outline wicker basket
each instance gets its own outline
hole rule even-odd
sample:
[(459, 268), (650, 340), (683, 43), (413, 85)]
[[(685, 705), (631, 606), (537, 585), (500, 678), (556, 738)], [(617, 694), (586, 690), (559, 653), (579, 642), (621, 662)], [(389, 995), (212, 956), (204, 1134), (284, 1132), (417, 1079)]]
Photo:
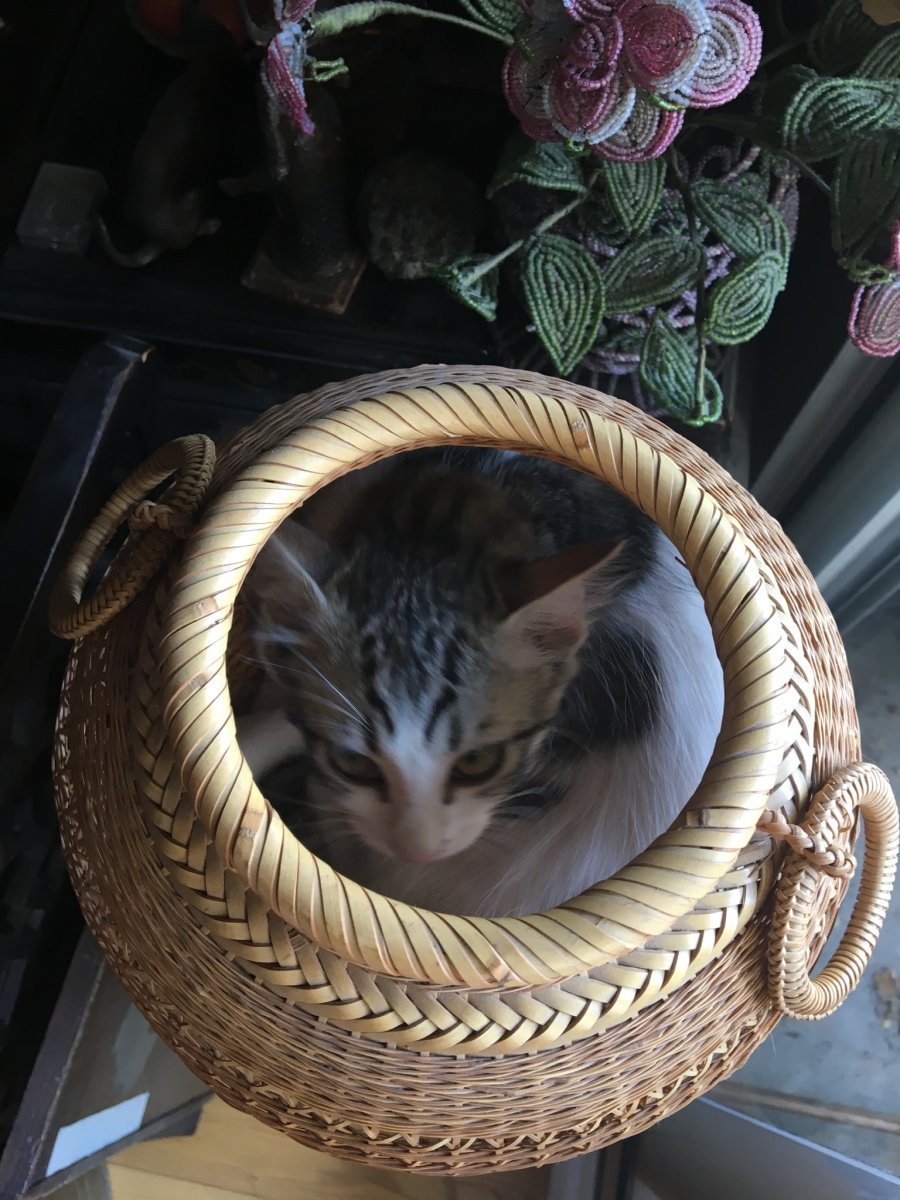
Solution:
[[(436, 1174), (472, 1174), (559, 1161), (638, 1132), (700, 1095), (740, 1066), (783, 1014), (819, 1018), (838, 1006), (860, 979), (886, 911), (897, 858), (897, 812), (885, 776), (859, 760), (858, 726), (844, 652), (832, 619), (794, 548), (749, 495), (692, 445), (622, 402), (556, 380), (502, 369), (429, 367), (340, 382), (270, 411), (215, 456), (206, 438), (183, 438), (157, 455), (116, 493), (79, 544), (55, 591), (51, 622), (59, 634), (76, 639), (63, 689), (54, 762), (64, 851), (85, 915), (114, 969), (157, 1031), (221, 1097), (308, 1145), (377, 1165)], [(258, 790), (236, 744), (230, 692), (242, 684), (229, 653), (241, 640), (238, 591), (256, 553), (281, 520), (316, 489), (351, 469), (405, 449), (451, 442), (509, 447), (571, 464), (612, 484), (655, 519), (680, 550), (706, 602), (725, 679), (726, 712), (714, 755), (699, 789), (673, 828), (618, 874), (552, 912), (510, 919), (467, 919), (416, 909), (367, 891), (320, 862), (294, 838)], [(866, 846), (860, 893), (841, 945), (815, 980), (808, 975), (846, 894), (858, 815), (863, 815)], [(81, 598), (93, 563), (126, 517), (132, 534), (90, 601)], [(145, 497), (172, 473), (177, 479), (156, 503)]]

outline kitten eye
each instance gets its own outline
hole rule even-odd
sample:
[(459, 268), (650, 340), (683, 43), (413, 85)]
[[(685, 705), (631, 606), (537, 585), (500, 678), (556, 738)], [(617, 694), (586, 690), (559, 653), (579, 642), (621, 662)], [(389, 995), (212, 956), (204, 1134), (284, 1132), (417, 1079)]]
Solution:
[(501, 769), (505, 756), (505, 751), (502, 746), (494, 745), (473, 750), (459, 757), (454, 764), (450, 777), (458, 783), (467, 784), (483, 782), (492, 777)]
[(346, 748), (330, 746), (327, 752), (328, 760), (336, 772), (350, 781), (368, 784), (376, 784), (382, 780), (382, 774), (377, 764), (368, 756), (362, 753)]

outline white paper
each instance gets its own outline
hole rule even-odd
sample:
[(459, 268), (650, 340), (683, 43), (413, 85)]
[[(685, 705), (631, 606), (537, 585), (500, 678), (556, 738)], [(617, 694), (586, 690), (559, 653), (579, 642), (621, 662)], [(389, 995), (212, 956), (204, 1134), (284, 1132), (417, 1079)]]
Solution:
[(140, 1128), (149, 1098), (149, 1093), (143, 1093), (61, 1128), (57, 1135), (46, 1171), (48, 1177), (109, 1146)]

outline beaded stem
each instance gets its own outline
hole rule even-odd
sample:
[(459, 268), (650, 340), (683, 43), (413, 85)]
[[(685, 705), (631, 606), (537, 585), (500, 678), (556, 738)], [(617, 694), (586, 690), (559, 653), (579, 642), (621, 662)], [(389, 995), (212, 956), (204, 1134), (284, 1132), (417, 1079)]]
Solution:
[(319, 38), (333, 37), (349, 29), (365, 25), (384, 16), (414, 16), (455, 25), (492, 38), (506, 45), (512, 45), (512, 37), (471, 20), (435, 10), (425, 9), (392, 0), (360, 0), (315, 15), (312, 19), (314, 35)]

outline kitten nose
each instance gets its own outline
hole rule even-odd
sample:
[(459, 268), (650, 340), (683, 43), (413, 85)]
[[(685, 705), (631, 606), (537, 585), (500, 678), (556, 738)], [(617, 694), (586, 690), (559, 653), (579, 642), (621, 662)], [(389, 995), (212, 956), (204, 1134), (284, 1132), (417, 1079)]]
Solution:
[(410, 864), (422, 865), (426, 865), (437, 861), (441, 856), (437, 853), (422, 851), (404, 851), (398, 856), (403, 861)]
[(421, 865), (426, 865), (437, 861), (441, 856), (439, 852), (401, 845), (395, 842), (393, 846), (394, 854), (399, 861), (410, 864)]

